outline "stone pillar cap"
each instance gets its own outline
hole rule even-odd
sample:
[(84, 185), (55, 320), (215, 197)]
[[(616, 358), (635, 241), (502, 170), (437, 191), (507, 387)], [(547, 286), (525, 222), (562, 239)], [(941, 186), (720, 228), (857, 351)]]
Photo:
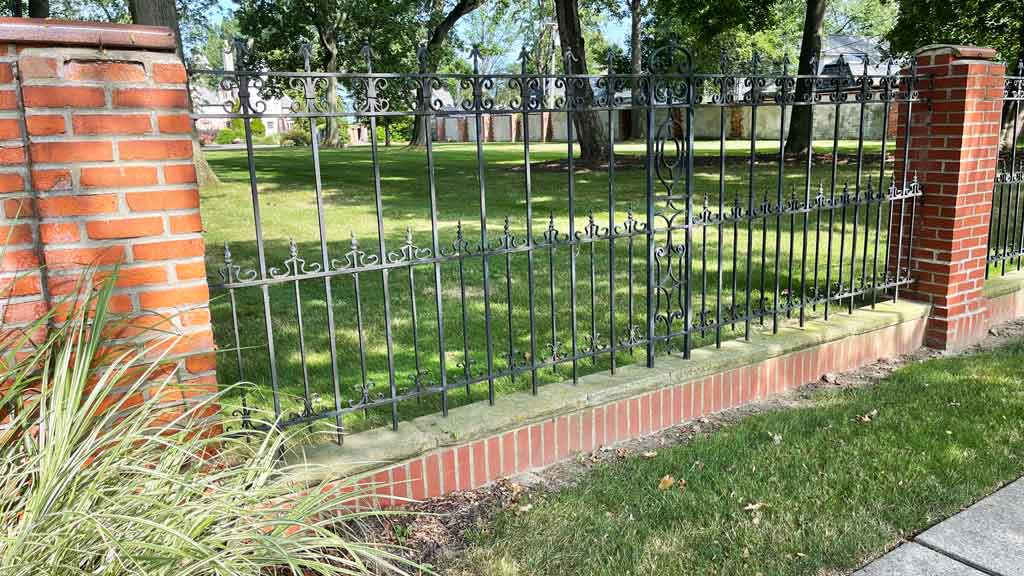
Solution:
[(949, 53), (958, 58), (980, 59), (991, 60), (995, 58), (997, 50), (990, 48), (965, 45), (943, 44), (934, 44), (922, 47), (914, 51), (914, 55)]
[(78, 46), (96, 48), (138, 49), (160, 51), (173, 51), (177, 48), (173, 31), (165, 27), (62, 20), (22, 18), (0, 18), (0, 42), (27, 45), (66, 46)]

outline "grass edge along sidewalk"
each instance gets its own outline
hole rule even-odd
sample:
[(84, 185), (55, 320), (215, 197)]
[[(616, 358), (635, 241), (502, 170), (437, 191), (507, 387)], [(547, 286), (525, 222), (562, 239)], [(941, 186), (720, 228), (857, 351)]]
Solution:
[(1024, 473), (1024, 341), (1018, 340), (992, 350), (910, 364), (866, 388), (824, 389), (795, 409), (760, 413), (680, 445), (658, 448), (657, 455), (597, 464), (572, 486), (561, 490), (531, 492), (527, 498), (478, 529), (468, 550), (450, 563), (450, 574), (516, 575), (535, 574), (753, 574), (772, 575), (849, 573), (936, 522), (955, 513)]

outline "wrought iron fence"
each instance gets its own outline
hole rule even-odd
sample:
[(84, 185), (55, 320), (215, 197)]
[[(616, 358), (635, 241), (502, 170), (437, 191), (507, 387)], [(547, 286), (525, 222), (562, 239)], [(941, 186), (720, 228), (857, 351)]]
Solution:
[[(309, 48), (303, 48), (303, 71), (250, 70), (243, 44), (237, 44), (237, 70), (191, 70), (192, 81), (213, 78), (216, 98), (196, 98), (194, 118), (241, 120), (254, 234), (243, 263), (225, 243), (214, 287), (222, 296), (214, 308), (216, 336), (231, 358), (220, 369), (235, 379), (267, 380), (281, 426), (332, 419), (340, 442), (346, 414), (376, 415), (396, 428), (406, 405), (447, 414), (450, 406), (484, 395), (495, 403), (497, 381), (538, 392), (542, 383), (641, 361), (652, 367), (659, 353), (689, 355), (692, 348), (779, 327), (895, 296), (908, 283), (913, 214), (921, 188), (906, 170), (907, 149), (896, 150), (896, 112), (908, 117), (917, 98), (914, 69), (863, 60), (863, 72), (834, 75), (792, 73), (788, 60), (771, 67), (756, 57), (737, 74), (723, 58), (718, 71), (699, 71), (689, 51), (672, 45), (655, 51), (643, 74), (579, 75), (535, 72), (525, 50), (517, 73), (481, 74), (479, 53), (472, 52), (472, 74), (374, 73), (369, 49), (362, 72), (327, 73), (312, 71)], [(254, 144), (254, 122), (276, 119), (306, 122), (311, 165), (315, 240), (305, 243), (266, 237), (264, 221), (276, 200), (261, 181), (261, 154)], [(373, 238), (331, 237), (332, 217), (325, 208), (325, 183), (321, 120), (341, 117), (369, 128), (368, 161), (350, 166), (372, 186)], [(388, 209), (390, 199), (377, 128), (385, 119), (420, 117), (428, 128), (418, 192), (411, 205), (424, 228), (394, 231)], [(461, 201), (478, 209), (473, 222), (443, 218), (437, 161), (445, 147), (434, 141), (437, 120), (462, 117), (472, 128), (472, 194)], [(499, 173), (487, 163), (486, 117), (508, 114), (517, 133), (515, 165)], [(795, 155), (784, 151), (789, 115), (806, 108), (813, 132), (816, 114), (826, 117), (826, 135)], [(538, 162), (537, 123), (564, 117), (563, 160)], [(596, 118), (602, 127), (602, 156), (584, 166), (574, 152), (575, 132)], [(501, 214), (497, 224), (488, 210), (488, 183), (505, 195), (515, 188), (518, 214)], [(616, 151), (632, 147), (621, 135), (624, 114), (643, 114), (643, 139), (636, 156)], [(339, 109), (326, 99), (334, 80), (349, 97), (352, 109)], [(292, 105), (276, 112), (267, 107), (275, 89), (293, 97)], [(549, 214), (538, 214), (535, 183), (546, 182)], [(281, 350), (275, 337), (287, 322), (291, 350)], [(698, 122), (712, 126), (713, 140), (697, 142)], [(313, 355), (327, 370), (327, 377), (310, 376)], [(311, 332), (326, 333), (325, 344), (310, 346)], [(240, 412), (248, 419), (252, 404), (242, 395)], [(284, 400), (286, 389), (296, 390), (293, 411)], [(580, 210), (578, 193), (585, 188), (589, 210)], [(902, 172), (893, 173), (895, 155), (903, 155)], [(744, 139), (740, 145), (730, 136), (738, 128)]]
[(1022, 186), (1024, 182), (1024, 142), (1021, 123), (1021, 103), (1024, 98), (1024, 61), (1017, 64), (1017, 76), (1006, 76), (1002, 100), (1002, 112), (1000, 152), (993, 194), (988, 243), (988, 266), (986, 270), (986, 279), (994, 270), (1003, 275), (1009, 270), (1020, 269), (1024, 255), (1024, 203), (1021, 198)]

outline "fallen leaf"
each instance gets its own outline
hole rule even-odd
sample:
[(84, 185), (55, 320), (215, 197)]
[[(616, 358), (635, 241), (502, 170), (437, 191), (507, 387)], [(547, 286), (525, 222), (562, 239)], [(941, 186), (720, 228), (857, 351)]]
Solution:
[(780, 445), (782, 442), (782, 435), (773, 433), (770, 433), (771, 438), (774, 445)]
[(648, 459), (656, 457), (658, 455), (658, 451), (647, 451), (642, 454), (643, 457)]
[(863, 423), (869, 423), (873, 421), (878, 415), (878, 409), (874, 409), (869, 412), (863, 415), (859, 415), (856, 420)]
[(742, 509), (745, 511), (757, 511), (767, 506), (767, 504), (763, 502), (758, 502), (754, 503), (749, 503)]
[(666, 475), (662, 477), (658, 485), (659, 490), (663, 491), (668, 489), (674, 485), (675, 479), (670, 475)]
[(520, 513), (525, 513), (529, 512), (532, 508), (532, 504), (528, 504), (520, 506), (519, 506), (517, 510)]
[(677, 483), (678, 487), (681, 492), (686, 490), (687, 482), (685, 479), (680, 479)]

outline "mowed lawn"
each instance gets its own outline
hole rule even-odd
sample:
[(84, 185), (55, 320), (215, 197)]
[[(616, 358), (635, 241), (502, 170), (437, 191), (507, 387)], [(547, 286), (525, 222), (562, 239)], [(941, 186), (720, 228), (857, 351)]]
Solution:
[[(809, 218), (808, 251), (803, 253), (803, 219), (781, 217), (781, 249), (775, 250), (776, 218), (752, 226), (749, 256), (746, 225), (722, 227), (722, 297), (718, 300), (717, 227), (694, 232), (693, 317), (703, 310), (713, 319), (717, 302), (745, 307), (748, 297), (756, 304), (763, 283), (767, 297), (774, 295), (776, 259), (779, 263), (781, 291), (800, 292), (800, 262), (806, 257), (808, 291), (814, 286), (813, 261), (817, 252), (820, 288), (824, 290), (828, 263), (834, 285), (842, 268), (848, 286), (850, 269), (870, 282), (873, 267), (862, 258), (886, 239), (887, 212), (882, 216), (882, 234), (875, 234), (876, 209), (857, 213), (857, 248), (853, 244), (855, 211), (848, 209), (845, 227), (839, 210), (832, 215), (832, 252), (828, 252), (828, 212)], [(570, 306), (571, 268), (568, 248), (536, 251), (534, 261), (536, 357), (571, 354), (571, 325), (576, 316), (578, 350), (608, 345), (614, 328), (616, 342), (632, 327), (645, 327), (646, 244), (642, 236), (634, 241), (632, 261), (627, 241), (618, 240), (615, 247), (614, 320), (610, 316), (610, 253), (606, 239), (580, 248), (576, 260), (577, 307)], [(525, 364), (531, 349), (527, 255), (489, 258), (492, 327), (485, 331), (482, 262), (478, 256), (441, 265), (445, 361), (449, 382), (486, 373), (486, 342), (490, 334), (494, 370)], [(285, 411), (300, 411), (306, 373), (315, 411), (334, 408), (324, 280), (300, 281), (298, 308), (293, 283), (275, 284), (269, 291), (278, 380)], [(255, 164), (267, 265), (285, 272), (291, 239), (308, 270), (322, 261), (311, 151), (305, 148), (256, 149)], [(359, 274), (359, 300), (351, 274), (331, 279), (342, 405), (360, 401), (365, 382), (371, 398), (389, 391), (381, 274)], [(401, 392), (439, 383), (440, 363), (433, 266), (419, 265), (411, 276), (406, 268), (393, 271), (390, 280), (390, 307), (396, 386)], [(371, 150), (367, 145), (321, 152), (324, 225), (330, 259), (344, 261), (354, 239), (369, 255), (377, 255), (377, 231)], [(223, 184), (201, 190), (211, 282), (218, 282), (226, 242), (235, 263), (246, 269), (258, 268), (251, 194), (245, 150), (228, 150), (205, 154)], [(386, 250), (397, 253), (409, 234), (417, 247), (430, 248), (431, 217), (426, 152), (396, 146), (380, 149), (379, 158)], [(235, 290), (242, 362), (238, 371), (228, 294), (214, 290), (212, 306), (217, 340), (222, 349), (218, 370), (223, 382), (250, 381), (249, 406), (272, 407), (263, 299), (259, 287)], [(748, 141), (728, 141), (725, 175), (720, 179), (717, 142), (698, 142), (694, 184), (696, 208), (717, 212), (720, 186), (724, 181), (726, 213), (737, 203), (746, 207), (748, 191), (754, 189), (755, 205), (775, 201), (778, 177), (777, 143), (761, 143), (751, 186)], [(450, 251), (461, 226), (465, 240), (475, 246), (480, 240), (480, 194), (474, 144), (436, 144), (434, 158), (440, 245)], [(522, 144), (485, 144), (483, 177), (489, 242), (499, 242), (505, 224), (520, 243), (526, 235), (525, 179)], [(550, 164), (566, 157), (567, 144), (531, 144), (534, 237), (540, 239), (550, 222), (563, 237), (569, 233), (568, 171)], [(575, 230), (584, 231), (590, 214), (601, 229), (609, 225), (608, 174), (602, 168), (575, 173)], [(645, 176), (640, 161), (624, 161), (614, 173), (614, 219), (620, 227), (631, 209), (639, 220), (645, 219)], [(841, 142), (834, 181), (838, 195), (846, 184), (854, 195), (857, 171), (856, 142)], [(804, 198), (806, 163), (794, 159), (785, 166), (783, 188), (786, 199)], [(833, 178), (830, 156), (817, 156), (811, 173), (812, 195), (831, 194)], [(347, 415), (345, 427), (355, 430), (388, 422), (389, 408)], [(865, 143), (862, 187), (880, 174), (880, 142)], [(402, 418), (439, 411), (440, 399), (436, 395), (400, 404)], [(486, 398), (488, 382), (449, 392), (451, 406)], [(531, 374), (495, 380), (496, 394), (530, 387)], [(607, 369), (611, 360), (606, 353), (578, 362), (578, 374)], [(571, 376), (571, 364), (537, 372), (539, 385)], [(616, 153), (643, 157), (643, 143), (617, 144)], [(643, 348), (618, 353), (618, 363), (643, 361)], [(743, 325), (723, 330), (722, 339), (741, 337)], [(831, 142), (815, 142), (816, 154), (831, 153)], [(696, 336), (695, 346), (714, 342), (714, 333)], [(663, 302), (661, 312), (677, 310), (679, 301)], [(302, 313), (302, 348), (296, 309)], [(877, 270), (884, 271), (884, 245)], [(751, 270), (751, 292), (745, 283)]]
[[(1024, 473), (1024, 343), (1019, 341), (1004, 348), (973, 356), (937, 359), (904, 367), (871, 388), (821, 391), (804, 407), (752, 416), (681, 445), (659, 449), (653, 458), (632, 457), (615, 463), (597, 465), (568, 489), (536, 494), (478, 530), (468, 551), (450, 562), (446, 574), (486, 576), (569, 575), (751, 575), (776, 576), (846, 574), (936, 522), (955, 513)], [(668, 474), (677, 482), (667, 489), (659, 489), (659, 481)]]

